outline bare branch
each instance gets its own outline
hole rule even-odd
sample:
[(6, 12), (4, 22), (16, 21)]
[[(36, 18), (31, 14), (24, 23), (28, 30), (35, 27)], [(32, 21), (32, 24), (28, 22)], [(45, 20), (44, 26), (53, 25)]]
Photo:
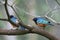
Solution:
[(0, 29), (0, 35), (21, 35), (29, 33), (29, 31), (27, 30), (12, 30)]
[(10, 18), (10, 17), (7, 6), (8, 2), (7, 4), (7, 0), (5, 0), (5, 4), (4, 5), (6, 12), (6, 13), (8, 17), (9, 20)]
[(33, 33), (37, 34), (47, 37), (45, 38), (49, 38), (49, 40), (60, 40), (58, 39), (52, 35), (45, 31), (41, 29), (33, 29), (32, 31), (24, 30), (12, 30), (0, 29), (0, 35), (21, 35), (31, 33)]
[(33, 29), (32, 32), (33, 34), (33, 32), (37, 34), (41, 35), (49, 39), (50, 40), (60, 40), (60, 39), (58, 39), (46, 31), (41, 29)]
[(0, 18), (1, 21), (8, 21), (8, 19), (4, 19)]

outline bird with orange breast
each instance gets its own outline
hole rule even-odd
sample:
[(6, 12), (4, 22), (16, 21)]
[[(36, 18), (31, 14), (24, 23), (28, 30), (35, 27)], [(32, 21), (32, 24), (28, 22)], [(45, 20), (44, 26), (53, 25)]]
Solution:
[(42, 27), (43, 29), (48, 25), (54, 26), (47, 18), (41, 17), (37, 17), (33, 18), (33, 20), (38, 27)]

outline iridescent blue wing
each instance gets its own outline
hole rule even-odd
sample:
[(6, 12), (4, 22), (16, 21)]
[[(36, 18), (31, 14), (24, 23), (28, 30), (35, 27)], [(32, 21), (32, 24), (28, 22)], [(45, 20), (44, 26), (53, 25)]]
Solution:
[(18, 22), (17, 18), (13, 17), (12, 19), (11, 17), (11, 21), (15, 23), (16, 23), (17, 20)]
[(48, 21), (44, 19), (39, 19), (38, 18), (37, 23), (45, 24), (48, 24)]
[(51, 22), (45, 18), (40, 17), (40, 18), (37, 19), (37, 23), (45, 24), (50, 25), (54, 25), (52, 24), (51, 23)]

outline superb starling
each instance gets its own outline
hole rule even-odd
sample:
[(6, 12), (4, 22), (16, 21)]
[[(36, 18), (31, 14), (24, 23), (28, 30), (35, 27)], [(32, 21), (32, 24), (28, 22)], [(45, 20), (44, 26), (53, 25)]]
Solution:
[(53, 25), (47, 18), (41, 17), (36, 17), (34, 18), (33, 19), (33, 20), (37, 26), (45, 28), (47, 25), (52, 25), (53, 27)]
[[(16, 24), (19, 24), (19, 21), (15, 16), (11, 15), (10, 18), (11, 21)], [(19, 25), (17, 26), (19, 26), (18, 29), (22, 30), (26, 30), (25, 29), (23, 26)], [(14, 29), (15, 26), (16, 28), (16, 26), (12, 24)]]

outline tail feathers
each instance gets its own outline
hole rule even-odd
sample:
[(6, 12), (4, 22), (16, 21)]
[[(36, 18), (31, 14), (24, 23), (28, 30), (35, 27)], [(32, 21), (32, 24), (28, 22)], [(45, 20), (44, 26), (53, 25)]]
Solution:
[(23, 30), (25, 30), (25, 27), (21, 26), (20, 25), (18, 29)]
[(48, 25), (55, 26), (53, 24), (49, 23)]

